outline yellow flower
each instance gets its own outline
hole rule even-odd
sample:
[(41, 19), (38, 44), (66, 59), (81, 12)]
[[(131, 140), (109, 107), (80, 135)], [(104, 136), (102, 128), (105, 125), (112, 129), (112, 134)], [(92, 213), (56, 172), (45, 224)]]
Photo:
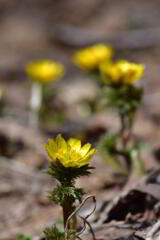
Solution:
[(72, 59), (73, 63), (79, 67), (84, 70), (91, 70), (97, 68), (100, 63), (111, 58), (112, 54), (112, 48), (106, 45), (102, 44), (97, 44), (95, 45), (94, 45), (84, 49), (82, 49), (78, 51), (74, 54), (73, 53)]
[(139, 64), (133, 63), (126, 61), (122, 60), (124, 61), (119, 61), (116, 63), (105, 63), (105, 62), (100, 65), (100, 71), (102, 75), (104, 81), (119, 83), (120, 82), (124, 83), (131, 84), (136, 81), (140, 79), (144, 72), (144, 66), (143, 64)]
[(42, 83), (49, 83), (63, 76), (64, 74), (64, 68), (62, 64), (53, 61), (47, 60), (44, 60), (40, 61), (32, 62), (27, 65), (25, 69), (28, 75), (28, 77), (34, 81), (36, 81)]
[(52, 160), (56, 162), (57, 161), (61, 163), (64, 167), (73, 167), (78, 168), (88, 164), (91, 159), (92, 155), (94, 154), (96, 150), (93, 147), (91, 150), (91, 144), (88, 143), (83, 146), (81, 146), (81, 141), (77, 139), (73, 138), (71, 138), (67, 141), (60, 135), (58, 135), (55, 140), (50, 139), (48, 140), (48, 144), (45, 144), (45, 148), (48, 153), (48, 155)]

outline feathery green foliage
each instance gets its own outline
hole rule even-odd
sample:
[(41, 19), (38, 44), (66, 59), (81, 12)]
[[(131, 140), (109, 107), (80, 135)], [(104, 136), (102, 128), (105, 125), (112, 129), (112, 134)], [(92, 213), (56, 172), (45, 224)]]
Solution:
[(77, 200), (79, 200), (80, 203), (82, 201), (82, 197), (84, 194), (84, 193), (83, 189), (79, 188), (71, 187), (65, 187), (58, 185), (57, 187), (53, 189), (54, 190), (50, 192), (48, 197), (49, 197), (50, 200), (57, 204), (60, 204), (61, 206), (65, 203), (63, 202), (66, 201), (66, 197), (70, 199), (70, 201), (74, 203)]
[(143, 94), (143, 89), (139, 87), (132, 85), (125, 85), (117, 84), (113, 84), (112, 85), (108, 85), (108, 86), (103, 88), (103, 102), (105, 98), (105, 102), (103, 104), (107, 106), (112, 107), (118, 110), (120, 114), (133, 114), (139, 106), (141, 102)]
[(51, 227), (47, 227), (44, 231), (45, 236), (45, 240), (75, 240), (75, 231), (71, 230), (66, 233), (64, 232), (62, 232), (55, 226)]
[(21, 234), (17, 236), (16, 239), (17, 240), (32, 240), (32, 238), (24, 235), (22, 234)]

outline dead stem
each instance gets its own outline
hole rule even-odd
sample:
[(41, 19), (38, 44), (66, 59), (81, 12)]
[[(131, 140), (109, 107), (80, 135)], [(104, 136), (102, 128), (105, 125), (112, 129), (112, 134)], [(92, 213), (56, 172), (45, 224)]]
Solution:
[(86, 228), (86, 223), (89, 227), (93, 238), (93, 240), (96, 240), (94, 232), (90, 224), (87, 220), (94, 212), (96, 209), (96, 200), (95, 196), (89, 196), (85, 198), (82, 202), (68, 218), (66, 222), (65, 229), (65, 233), (67, 233), (69, 229), (68, 228), (70, 220), (75, 216), (73, 215), (76, 215), (84, 205), (87, 200), (91, 198), (92, 198), (94, 205), (94, 207), (92, 211), (85, 217), (79, 216), (83, 221), (84, 222), (83, 225), (84, 223), (82, 230), (76, 234), (76, 238), (81, 239), (79, 236), (84, 232)]

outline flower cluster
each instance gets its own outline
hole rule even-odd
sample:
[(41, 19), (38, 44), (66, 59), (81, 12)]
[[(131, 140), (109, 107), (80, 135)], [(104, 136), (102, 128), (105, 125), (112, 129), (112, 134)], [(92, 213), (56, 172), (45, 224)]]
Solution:
[(96, 150), (93, 147), (91, 150), (91, 144), (85, 144), (82, 148), (81, 145), (81, 141), (77, 139), (73, 138), (71, 138), (67, 141), (60, 135), (58, 135), (55, 140), (50, 139), (48, 140), (48, 144), (45, 144), (45, 148), (48, 153), (49, 157), (53, 160), (51, 161), (60, 162), (65, 168), (72, 167), (79, 168), (83, 166), (88, 164), (91, 159), (92, 155), (94, 154)]
[(122, 60), (115, 63), (107, 62), (103, 62), (100, 66), (100, 71), (104, 82), (118, 83), (127, 84), (131, 84), (136, 81), (140, 79), (144, 72), (144, 65), (142, 64), (138, 64)]
[(28, 75), (28, 77), (34, 81), (36, 81), (43, 84), (52, 82), (52, 81), (56, 80), (64, 75), (64, 68), (62, 64), (53, 61), (47, 60), (41, 60), (43, 61), (38, 61), (29, 63), (26, 67), (26, 69), (25, 69)]
[(73, 63), (79, 67), (84, 70), (92, 70), (96, 68), (98, 68), (99, 64), (104, 61), (109, 60), (112, 56), (112, 48), (106, 45), (102, 44), (98, 44), (91, 46), (87, 48), (82, 49), (78, 51), (73, 55), (72, 59)]

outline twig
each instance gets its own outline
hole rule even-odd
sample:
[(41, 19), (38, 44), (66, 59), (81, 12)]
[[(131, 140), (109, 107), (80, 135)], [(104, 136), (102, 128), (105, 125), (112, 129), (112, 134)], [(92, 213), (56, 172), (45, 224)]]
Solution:
[[(149, 232), (147, 233), (146, 240), (153, 240), (154, 235), (160, 230), (160, 220), (154, 224)], [(160, 240), (160, 233), (159, 231), (158, 237), (155, 239)]]
[[(93, 240), (96, 240), (96, 238), (93, 230), (91, 224), (88, 222), (86, 218), (80, 216), (81, 219), (83, 219), (84, 222), (84, 230), (86, 229), (86, 226), (85, 226), (86, 224), (89, 226), (90, 229), (90, 232), (91, 232), (93, 239)], [(79, 234), (77, 234), (76, 236), (79, 236)], [(83, 232), (84, 232), (84, 231)]]
[(93, 238), (93, 240), (96, 240), (93, 230), (90, 224), (87, 220), (87, 218), (88, 218), (93, 214), (96, 209), (96, 198), (93, 196), (89, 196), (85, 198), (82, 202), (68, 218), (66, 222), (65, 233), (69, 232), (68, 231), (68, 226), (69, 222), (73, 216), (77, 214), (78, 211), (79, 213), (79, 210), (83, 207), (85, 203), (88, 199), (92, 198), (95, 205), (94, 206), (93, 210), (85, 217), (79, 216), (82, 220), (83, 218), (84, 224), (84, 225), (81, 231), (76, 234), (76, 236), (78, 239), (82, 239), (78, 236), (81, 235), (83, 233), (86, 228), (86, 223), (89, 227)]

